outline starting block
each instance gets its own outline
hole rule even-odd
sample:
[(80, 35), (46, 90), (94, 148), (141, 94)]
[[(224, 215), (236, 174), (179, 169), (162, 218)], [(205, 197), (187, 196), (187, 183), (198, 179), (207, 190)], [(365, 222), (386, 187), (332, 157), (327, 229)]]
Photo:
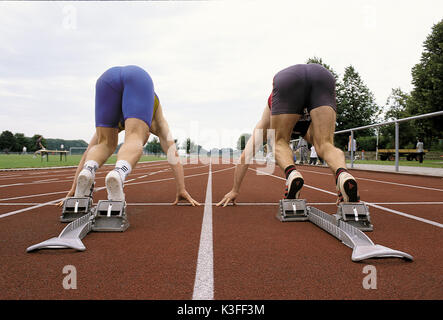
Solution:
[(279, 220), (283, 222), (294, 221), (307, 221), (308, 219), (307, 207), (305, 199), (283, 199), (279, 201), (279, 210), (276, 216)]
[(369, 209), (365, 203), (359, 202), (357, 203), (339, 203), (338, 207), (337, 212), (335, 216), (337, 220), (341, 220), (363, 231), (373, 231), (373, 226), (370, 221)]
[(94, 191), (95, 183), (92, 183), (90, 190), (89, 195), (84, 197), (71, 197), (66, 199), (63, 204), (62, 215), (61, 213), (60, 220), (62, 222), (71, 222), (91, 212), (92, 207), (93, 191)]
[[(126, 202), (122, 201), (99, 201), (97, 207), (91, 207), (89, 200), (93, 198), (86, 198), (68, 198), (64, 205), (63, 211), (65, 214), (65, 207), (71, 208), (72, 202), (67, 200), (72, 200), (77, 211), (80, 217), (69, 223), (58, 236), (31, 246), (26, 249), (27, 252), (30, 252), (41, 249), (64, 249), (69, 248), (81, 251), (87, 250), (81, 240), (91, 231), (104, 231), (123, 232), (130, 226), (126, 214)], [(88, 209), (79, 205), (89, 205)], [(85, 202), (80, 201), (76, 202), (79, 199), (86, 199)], [(79, 213), (86, 211), (85, 215)], [(65, 215), (67, 219), (69, 217)]]
[(95, 220), (92, 228), (94, 232), (95, 231), (100, 231), (123, 232), (130, 226), (126, 216), (126, 202), (124, 201), (100, 200), (97, 205), (96, 212)]
[(309, 221), (316, 225), (340, 240), (346, 245), (353, 249), (351, 259), (355, 262), (371, 258), (381, 258), (388, 257), (401, 258), (407, 260), (412, 261), (413, 257), (407, 253), (389, 248), (381, 245), (375, 244), (370, 239), (363, 231), (372, 231), (373, 227), (370, 220), (368, 207), (363, 203), (343, 203), (339, 205), (337, 213), (332, 215), (324, 212), (314, 207), (306, 205), (306, 201), (301, 199), (292, 200), (284, 199), (279, 201), (279, 209), (277, 217), (281, 222), (290, 221)]
[(91, 209), (92, 205), (92, 197), (72, 197), (66, 199), (63, 204), (62, 214), (60, 217), (60, 222), (71, 222), (89, 213)]

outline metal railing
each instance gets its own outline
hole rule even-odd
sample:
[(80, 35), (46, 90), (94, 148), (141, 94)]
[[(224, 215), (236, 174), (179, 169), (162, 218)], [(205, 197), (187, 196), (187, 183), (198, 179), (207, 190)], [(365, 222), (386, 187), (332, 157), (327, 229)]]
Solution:
[[(354, 150), (353, 146), (354, 136), (354, 131), (362, 130), (370, 128), (378, 127), (391, 124), (395, 124), (395, 171), (398, 172), (399, 170), (399, 123), (408, 121), (431, 117), (439, 116), (443, 116), (443, 111), (434, 112), (410, 117), (374, 124), (344, 130), (336, 131), (335, 134), (338, 134), (347, 132), (351, 132), (351, 168), (355, 167), (354, 166)], [(378, 141), (377, 142), (377, 150), (378, 148)], [(378, 134), (376, 138), (378, 139)]]

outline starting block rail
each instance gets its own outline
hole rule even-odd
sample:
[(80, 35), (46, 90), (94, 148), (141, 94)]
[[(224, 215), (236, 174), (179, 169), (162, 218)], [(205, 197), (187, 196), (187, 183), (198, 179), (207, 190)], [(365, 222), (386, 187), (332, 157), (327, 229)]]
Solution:
[[(353, 250), (351, 258), (354, 262), (360, 261), (371, 258), (380, 258), (389, 257), (402, 258), (406, 260), (412, 261), (413, 257), (407, 253), (389, 248), (381, 245), (374, 244), (370, 238), (359, 228), (359, 224), (354, 225), (343, 219), (343, 212), (349, 212), (350, 208), (358, 216), (360, 211), (365, 208), (357, 204), (345, 204), (345, 210), (339, 206), (339, 210), (342, 214), (331, 215), (311, 206), (307, 206), (305, 212), (297, 212), (294, 208), (293, 212), (283, 209), (292, 207), (294, 202), (304, 202), (305, 200), (299, 199), (293, 200), (285, 199), (280, 201), (279, 211), (276, 217), (281, 221), (304, 221), (308, 220), (329, 233), (341, 241)], [(369, 211), (366, 215), (362, 214), (361, 220), (358, 218), (350, 221), (359, 222), (363, 222), (362, 228), (372, 232), (372, 226), (369, 221)], [(302, 220), (293, 218), (298, 215), (302, 218), (306, 217), (308, 219)]]
[(81, 251), (87, 250), (81, 240), (92, 230), (93, 220), (94, 216), (94, 212), (91, 212), (83, 216), (68, 224), (62, 231), (59, 236), (28, 247), (26, 251), (29, 252), (40, 249), (58, 249), (69, 248)]

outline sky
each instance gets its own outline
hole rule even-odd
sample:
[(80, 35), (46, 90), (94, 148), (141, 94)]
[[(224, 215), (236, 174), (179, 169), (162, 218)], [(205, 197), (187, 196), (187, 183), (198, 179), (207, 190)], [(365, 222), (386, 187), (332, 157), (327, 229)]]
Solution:
[[(102, 73), (112, 66), (138, 65), (147, 71), (151, 76), (173, 136), (182, 142), (188, 137), (205, 148), (235, 147), (241, 133), (250, 133), (261, 116), (272, 88), (272, 77), (280, 70), (292, 65), (305, 62), (312, 57), (320, 57), (342, 77), (346, 66), (353, 65), (380, 105), (384, 105), (393, 87), (408, 92), (412, 90), (411, 68), (420, 61), (424, 42), (434, 25), (443, 19), (443, 0), (389, 0), (285, 1), (281, 0), (253, 1), (143, 1), (79, 2), (75, 1), (45, 2), (0, 2), (0, 132), (5, 130), (30, 136), (41, 134), (46, 138), (58, 138), (70, 140), (82, 139), (89, 142), (95, 130), (94, 108), (95, 82)], [(125, 133), (120, 133), (119, 142), (123, 141)]]

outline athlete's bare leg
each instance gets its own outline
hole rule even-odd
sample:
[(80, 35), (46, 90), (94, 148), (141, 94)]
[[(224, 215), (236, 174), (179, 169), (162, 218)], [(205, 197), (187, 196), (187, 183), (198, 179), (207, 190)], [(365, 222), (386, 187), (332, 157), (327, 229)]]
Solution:
[(86, 157), (85, 162), (89, 160), (93, 160), (97, 162), (99, 166), (102, 166), (113, 153), (117, 147), (118, 139), (118, 129), (116, 128), (100, 127), (96, 127), (96, 131), (98, 143), (90, 148)]
[(293, 152), (290, 147), (289, 143), (293, 127), (297, 122), (300, 119), (301, 115), (297, 114), (282, 114), (278, 115), (271, 115), (271, 129), (275, 129), (275, 158), (277, 163), (283, 171), (289, 166), (294, 164)]
[(125, 160), (134, 168), (139, 160), (141, 156), (143, 151), (143, 147), (146, 143), (149, 137), (150, 133), (148, 125), (143, 121), (139, 119), (135, 118), (128, 118), (125, 122), (125, 138), (124, 142), (120, 148), (117, 156), (117, 160)]
[(322, 106), (311, 110), (310, 114), (312, 121), (307, 134), (305, 137), (310, 143), (314, 145), (318, 155), (320, 158), (324, 159), (334, 174), (335, 174), (338, 168), (346, 168), (344, 152), (334, 146), (334, 137), (336, 118), (336, 113), (333, 108), (326, 106)]

